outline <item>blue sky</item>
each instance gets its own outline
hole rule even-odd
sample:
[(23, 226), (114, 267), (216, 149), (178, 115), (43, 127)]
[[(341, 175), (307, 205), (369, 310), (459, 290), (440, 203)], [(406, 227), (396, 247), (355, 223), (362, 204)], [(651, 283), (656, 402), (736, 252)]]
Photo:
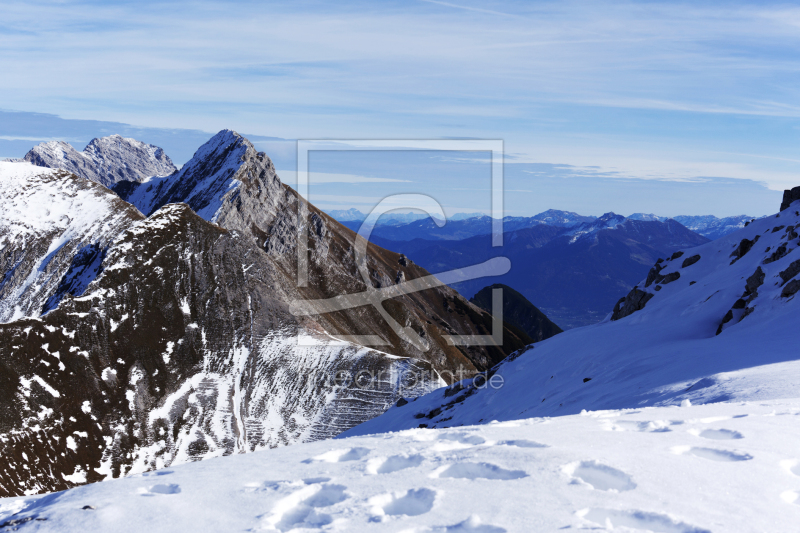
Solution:
[[(476, 1), (292, 2), (33, 2), (4, 1), (0, 32), (0, 108), (55, 116), (0, 113), (0, 156), (19, 156), (37, 139), (64, 138), (78, 146), (115, 128), (163, 146), (182, 163), (206, 134), (228, 127), (251, 136), (290, 174), (293, 161), (292, 143), (270, 139), (419, 139), (464, 138), (503, 139), (509, 158), (505, 167), (509, 188), (536, 192), (506, 194), (509, 214), (530, 214), (553, 207), (586, 213), (652, 211), (661, 214), (763, 215), (776, 210), (783, 189), (800, 183), (800, 8), (787, 3), (695, 2), (486, 2)], [(453, 162), (449, 167), (415, 168), (413, 180), (418, 193), (434, 183), (450, 212), (484, 210), (482, 193), (453, 190), (473, 174)], [(361, 183), (318, 189), (322, 207), (346, 207), (347, 198), (361, 197), (363, 211), (374, 198), (398, 188), (397, 182)], [(354, 175), (379, 171), (357, 158), (350, 162), (319, 162), (321, 172)], [(333, 198), (343, 187), (360, 193)]]

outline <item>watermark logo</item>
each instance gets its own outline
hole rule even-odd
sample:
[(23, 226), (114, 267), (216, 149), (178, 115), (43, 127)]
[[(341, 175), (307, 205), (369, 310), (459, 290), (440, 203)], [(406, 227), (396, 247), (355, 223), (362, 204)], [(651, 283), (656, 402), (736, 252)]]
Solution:
[[(428, 341), (411, 328), (398, 323), (384, 308), (383, 302), (389, 299), (437, 287), (489, 276), (503, 275), (510, 270), (510, 261), (504, 257), (495, 257), (482, 263), (398, 283), (388, 287), (377, 288), (373, 286), (367, 265), (367, 245), (372, 232), (380, 216), (391, 211), (413, 209), (428, 214), (439, 228), (446, 223), (445, 212), (440, 203), (430, 196), (422, 194), (397, 194), (384, 197), (367, 216), (357, 234), (354, 249), (357, 269), (367, 289), (359, 293), (345, 294), (326, 299), (292, 301), (291, 312), (297, 316), (317, 315), (365, 306), (373, 306), (399, 338), (425, 353), (430, 347)], [(333, 141), (327, 140), (298, 140), (297, 191), (304, 198), (308, 199), (309, 183), (308, 161), (310, 152), (316, 150), (413, 150), (487, 152), (491, 153), (491, 191), (492, 247), (498, 247), (503, 245), (503, 142), (498, 140), (415, 140), (411, 141), (367, 140)], [(464, 345), (501, 346), (503, 341), (502, 289), (492, 289), (492, 335), (448, 335), (443, 338), (450, 345)], [(298, 210), (298, 287), (308, 285), (308, 231), (309, 215), (307, 203), (302, 201)], [(378, 335), (335, 335), (341, 340), (365, 346), (381, 346), (389, 343)], [(298, 344), (306, 346), (317, 344), (321, 340), (330, 341), (311, 335), (298, 336)]]

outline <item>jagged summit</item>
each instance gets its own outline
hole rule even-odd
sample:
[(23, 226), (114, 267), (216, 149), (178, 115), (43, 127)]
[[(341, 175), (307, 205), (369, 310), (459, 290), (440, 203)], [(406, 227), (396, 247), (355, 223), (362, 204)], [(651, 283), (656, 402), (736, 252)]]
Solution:
[(119, 135), (113, 135), (93, 139), (82, 152), (77, 151), (69, 144), (63, 141), (52, 141), (38, 144), (25, 155), (24, 160), (41, 167), (61, 169), (108, 187), (120, 182), (132, 181), (139, 182), (151, 176), (166, 176), (178, 170), (161, 148), (130, 138), (125, 138)]
[(238, 195), (240, 186), (261, 175), (268, 181), (276, 181), (274, 187), (280, 186), (273, 164), (266, 154), (257, 152), (248, 140), (233, 130), (224, 129), (215, 135), (197, 150), (190, 161), (174, 174), (166, 177), (153, 177), (141, 183), (120, 183), (114, 189), (122, 198), (136, 206), (144, 214), (148, 216), (167, 203), (183, 202), (188, 204), (198, 215), (207, 220), (216, 222), (220, 216), (223, 204)]

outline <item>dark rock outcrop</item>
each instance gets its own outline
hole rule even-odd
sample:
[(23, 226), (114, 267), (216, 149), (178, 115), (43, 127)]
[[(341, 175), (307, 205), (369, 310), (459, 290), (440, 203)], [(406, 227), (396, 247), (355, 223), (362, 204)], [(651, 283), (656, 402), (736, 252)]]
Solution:
[(654, 294), (638, 289), (638, 287), (634, 287), (627, 295), (619, 300), (613, 309), (611, 320), (618, 320), (644, 308), (647, 302), (654, 297)]
[(698, 262), (701, 258), (700, 254), (696, 254), (684, 260), (681, 268), (686, 268)]
[(782, 285), (786, 283), (800, 273), (800, 258), (790, 264), (787, 268), (779, 273), (780, 278), (782, 279)]
[(797, 293), (800, 289), (800, 280), (794, 280), (785, 285), (781, 293), (781, 297), (787, 298)]
[(675, 271), (677, 272), (673, 272), (666, 275), (661, 282), (662, 285), (665, 285), (674, 281), (675, 281), (680, 278), (680, 272)]
[(776, 261), (786, 256), (788, 252), (787, 243), (781, 243), (770, 256), (764, 259), (764, 264), (768, 264)]
[(551, 337), (563, 331), (544, 314), (521, 294), (510, 287), (502, 284), (496, 284), (486, 287), (477, 293), (470, 302), (491, 313), (492, 309), (492, 289), (502, 288), (503, 292), (503, 320), (510, 325), (520, 329), (530, 338), (532, 342), (537, 342)]
[(800, 200), (800, 186), (793, 188), (789, 190), (784, 191), (783, 199), (782, 203), (780, 207), (780, 211), (783, 211), (789, 208), (790, 205), (795, 201)]
[(745, 238), (741, 240), (738, 246), (733, 251), (730, 256), (734, 258), (731, 262), (732, 265), (734, 263), (749, 252), (758, 240), (760, 236), (757, 236), (752, 240)]
[(764, 282), (766, 275), (763, 271), (759, 265), (753, 274), (747, 278), (746, 283), (744, 295), (747, 296), (757, 295), (757, 290)]
[(717, 336), (725, 329), (726, 325), (735, 318), (740, 322), (754, 311), (755, 307), (750, 307), (749, 304), (758, 297), (758, 288), (762, 286), (766, 278), (766, 274), (759, 265), (753, 274), (747, 278), (745, 288), (741, 298), (737, 299), (729, 310), (727, 311), (717, 329), (716, 334)]

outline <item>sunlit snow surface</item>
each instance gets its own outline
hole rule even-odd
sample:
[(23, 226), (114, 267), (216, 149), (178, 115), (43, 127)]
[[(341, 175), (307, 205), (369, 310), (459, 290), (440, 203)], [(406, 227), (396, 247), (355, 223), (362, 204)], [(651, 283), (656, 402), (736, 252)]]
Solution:
[[(654, 294), (643, 309), (621, 319), (570, 330), (540, 342), (516, 359), (499, 365), (494, 380), (503, 386), (484, 387), (473, 394), (434, 392), (406, 406), (394, 407), (383, 415), (345, 433), (349, 436), (419, 427), (420, 422), (435, 427), (477, 424), (490, 420), (508, 420), (528, 417), (570, 415), (585, 409), (615, 409), (678, 404), (687, 399), (694, 403), (780, 399), (800, 396), (800, 344), (797, 339), (800, 322), (800, 292), (788, 298), (781, 295), (788, 285), (779, 275), (800, 262), (799, 238), (787, 230), (800, 226), (800, 203), (796, 201), (787, 211), (758, 220), (743, 229), (719, 239), (685, 251), (682, 256), (667, 262), (660, 274), (680, 273), (680, 278), (662, 285), (639, 283), (639, 288)], [(754, 311), (740, 320), (743, 308), (716, 334), (726, 314), (743, 295), (748, 278), (759, 269), (764, 273), (763, 284), (758, 287), (758, 295), (747, 304)], [(733, 263), (732, 253), (743, 240), (758, 240), (749, 252)], [(769, 261), (781, 247), (786, 251), (780, 259)], [(686, 260), (698, 254), (700, 259), (684, 267)]]
[[(17, 252), (13, 257), (11, 252), (4, 258), (6, 270), (0, 282), (0, 322), (9, 322), (26, 316), (37, 317), (67, 271), (74, 257), (94, 247), (98, 251), (106, 247), (122, 229), (141, 216), (135, 209), (122, 203), (117, 196), (106, 188), (76, 177), (69, 177), (65, 172), (34, 166), (28, 163), (0, 161), (0, 250)], [(72, 288), (73, 293), (78, 286), (83, 290), (99, 271), (99, 261), (90, 262), (84, 272), (75, 275), (80, 278)]]
[(264, 531), (547, 532), (561, 530), (688, 532), (796, 531), (800, 516), (800, 400), (774, 401), (592, 412), (556, 418), (540, 418), (447, 429), (416, 429), (388, 434), (317, 442), (194, 463), (142, 475), (80, 487), (52, 495), (0, 500), (0, 524), (15, 520), (21, 531), (145, 531), (149, 532)]

